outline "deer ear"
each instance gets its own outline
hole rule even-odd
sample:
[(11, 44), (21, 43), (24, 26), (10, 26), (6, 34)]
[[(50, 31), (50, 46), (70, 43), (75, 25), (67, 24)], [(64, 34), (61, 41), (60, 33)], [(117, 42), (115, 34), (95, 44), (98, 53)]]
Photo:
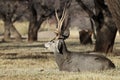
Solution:
[(59, 41), (58, 45), (58, 49), (60, 54), (63, 54), (63, 51), (62, 53), (63, 49), (63, 46), (61, 41)]

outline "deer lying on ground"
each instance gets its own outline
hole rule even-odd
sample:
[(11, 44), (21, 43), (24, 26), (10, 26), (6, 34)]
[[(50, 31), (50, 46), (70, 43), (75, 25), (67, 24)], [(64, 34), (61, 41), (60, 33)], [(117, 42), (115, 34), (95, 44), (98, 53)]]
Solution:
[(57, 39), (59, 40), (54, 40), (49, 42), (45, 44), (45, 47), (49, 49), (50, 51), (54, 52), (55, 58), (56, 61), (60, 71), (70, 71), (74, 72), (85, 71), (92, 71), (105, 70), (115, 68), (115, 66), (112, 62), (112, 61), (105, 57), (101, 55), (90, 54), (77, 52), (72, 52), (68, 51), (68, 50), (63, 39)]
[(59, 19), (56, 11), (56, 16), (58, 23), (58, 27), (57, 32), (58, 30), (57, 36), (58, 37), (54, 38), (55, 39), (49, 42), (45, 43), (45, 47), (49, 49), (50, 51), (54, 52), (56, 62), (58, 66), (60, 71), (78, 72), (85, 71), (92, 71), (105, 70), (115, 68), (115, 66), (112, 62), (112, 61), (105, 57), (101, 55), (91, 54), (93, 53), (89, 54), (80, 52), (72, 52), (68, 51), (68, 50), (65, 43), (63, 38), (61, 36), (61, 29), (62, 29), (61, 27), (63, 22), (66, 15), (66, 9), (64, 9), (63, 14), (61, 19), (59, 21)]

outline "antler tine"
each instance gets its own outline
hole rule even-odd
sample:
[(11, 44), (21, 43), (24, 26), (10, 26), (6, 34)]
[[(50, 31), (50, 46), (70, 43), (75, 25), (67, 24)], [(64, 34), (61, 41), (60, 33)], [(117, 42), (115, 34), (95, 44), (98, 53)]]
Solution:
[(56, 35), (51, 41), (55, 40), (55, 38), (56, 40), (59, 32), (59, 30), (58, 32), (59, 28), (60, 21), (56, 8), (55, 10), (55, 16), (57, 20), (57, 26), (58, 26), (55, 32), (56, 34)]
[(57, 10), (55, 10), (55, 14), (57, 21), (57, 27), (56, 32), (55, 30), (56, 36), (51, 40), (53, 40), (57, 39), (57, 37), (60, 32), (59, 32), (60, 20), (58, 15)]
[(67, 15), (65, 14), (67, 14), (66, 7), (65, 7), (63, 11), (62, 17), (60, 21), (60, 22), (59, 26), (61, 30), (62, 26), (62, 25)]
[(63, 10), (62, 16), (59, 20), (59, 17), (57, 11), (58, 10), (55, 10), (55, 14), (57, 21), (57, 28), (55, 32), (56, 34), (56, 38), (55, 36), (52, 40), (58, 39), (60, 37), (61, 33), (62, 25), (65, 19), (67, 13), (66, 8), (67, 4), (65, 4), (65, 6)]
[(58, 23), (60, 21), (58, 15), (56, 8), (55, 11), (55, 15)]
[(69, 2), (66, 2), (63, 10), (61, 18), (59, 18), (58, 13), (56, 8), (55, 10), (55, 14), (57, 22), (57, 27), (56, 32), (55, 30), (56, 36), (51, 40), (53, 40), (57, 39), (61, 37), (61, 31), (63, 23), (67, 15), (67, 7), (69, 7), (72, 0), (69, 0)]
[(64, 20), (66, 16), (66, 4), (63, 10), (62, 16), (60, 20), (63, 21), (64, 21)]

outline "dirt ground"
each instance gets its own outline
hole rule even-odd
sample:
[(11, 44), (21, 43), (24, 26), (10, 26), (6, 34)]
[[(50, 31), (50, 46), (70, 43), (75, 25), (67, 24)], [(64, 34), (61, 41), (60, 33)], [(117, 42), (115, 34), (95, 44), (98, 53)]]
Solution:
[[(0, 42), (0, 80), (120, 80), (120, 56), (106, 56), (110, 59), (115, 63), (116, 67), (116, 69), (106, 71), (90, 72), (69, 72), (63, 72), (59, 71), (55, 61), (54, 58), (54, 56), (52, 52), (50, 52), (44, 48), (44, 43), (50, 40), (51, 39), (45, 39), (39, 38), (38, 42), (30, 43), (26, 42), (28, 41), (18, 42)], [(84, 46), (79, 43), (79, 39), (74, 37), (75, 38), (70, 38), (66, 40), (66, 43), (69, 50), (72, 51), (82, 52), (91, 51), (94, 49), (94, 45), (92, 45)], [(118, 53), (119, 53), (120, 49), (120, 39), (118, 35), (115, 42), (114, 51)]]

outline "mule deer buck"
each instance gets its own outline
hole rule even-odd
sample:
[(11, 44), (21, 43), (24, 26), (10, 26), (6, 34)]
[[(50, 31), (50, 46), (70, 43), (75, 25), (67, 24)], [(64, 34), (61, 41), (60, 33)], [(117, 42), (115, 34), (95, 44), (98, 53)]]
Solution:
[(90, 53), (92, 54), (89, 54), (85, 53), (87, 54), (80, 52), (72, 52), (68, 51), (67, 47), (66, 46), (65, 42), (61, 35), (62, 34), (61, 31), (62, 24), (65, 18), (67, 13), (66, 8), (64, 8), (63, 13), (61, 19), (58, 18), (58, 15), (56, 10), (55, 12), (58, 23), (57, 35), (56, 38), (53, 38), (55, 39), (49, 42), (45, 43), (45, 47), (49, 49), (50, 51), (54, 52), (56, 62), (58, 66), (60, 71), (78, 72), (85, 71), (92, 71), (105, 70), (115, 68), (115, 66), (112, 62), (112, 61), (105, 57), (101, 55), (97, 55)]

